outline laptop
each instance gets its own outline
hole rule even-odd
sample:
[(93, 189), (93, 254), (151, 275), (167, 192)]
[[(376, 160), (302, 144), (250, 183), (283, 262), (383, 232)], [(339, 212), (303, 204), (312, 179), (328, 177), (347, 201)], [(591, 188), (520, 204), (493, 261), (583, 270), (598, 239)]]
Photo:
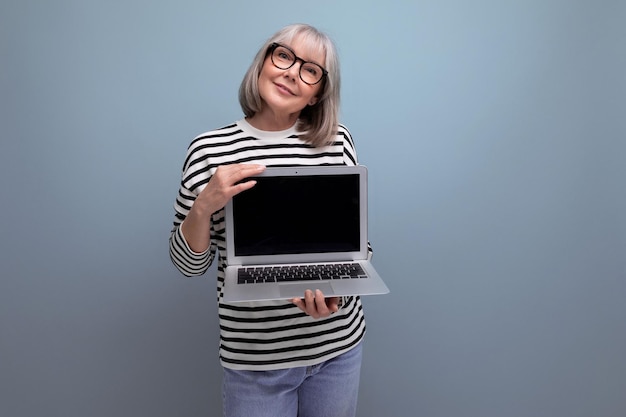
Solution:
[(225, 207), (227, 261), (228, 265), (225, 271), (224, 302), (237, 302), (289, 299), (304, 296), (305, 289), (320, 290), (327, 296), (340, 296), (385, 294), (390, 291), (368, 259), (367, 167), (360, 166), (323, 166), (267, 167), (263, 173), (252, 178), (257, 182), (255, 186), (233, 197)]

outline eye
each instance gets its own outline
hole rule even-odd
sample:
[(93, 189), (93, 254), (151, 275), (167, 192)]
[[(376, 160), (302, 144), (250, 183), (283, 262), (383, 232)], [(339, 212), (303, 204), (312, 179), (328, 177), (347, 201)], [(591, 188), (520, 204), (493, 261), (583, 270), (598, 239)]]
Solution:
[(293, 56), (290, 52), (283, 48), (278, 48), (276, 51), (276, 56), (280, 59), (286, 61), (293, 61)]
[(319, 69), (312, 65), (306, 65), (304, 68), (305, 71), (311, 75), (316, 76), (318, 76), (319, 72)]

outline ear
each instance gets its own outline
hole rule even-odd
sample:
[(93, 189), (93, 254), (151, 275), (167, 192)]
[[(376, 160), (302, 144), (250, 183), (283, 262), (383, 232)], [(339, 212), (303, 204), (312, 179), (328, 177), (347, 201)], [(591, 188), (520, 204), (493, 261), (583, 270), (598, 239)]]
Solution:
[(314, 97), (312, 97), (308, 104), (310, 106), (314, 106), (318, 101), (318, 97), (316, 96)]

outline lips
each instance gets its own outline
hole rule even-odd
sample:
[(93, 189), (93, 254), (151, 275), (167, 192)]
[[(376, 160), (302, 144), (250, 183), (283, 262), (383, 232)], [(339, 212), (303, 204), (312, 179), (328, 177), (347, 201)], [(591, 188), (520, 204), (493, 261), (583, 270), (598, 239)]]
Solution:
[(296, 96), (295, 95), (295, 93), (287, 87), (285, 85), (278, 83), (274, 83), (278, 88), (280, 90), (288, 94)]

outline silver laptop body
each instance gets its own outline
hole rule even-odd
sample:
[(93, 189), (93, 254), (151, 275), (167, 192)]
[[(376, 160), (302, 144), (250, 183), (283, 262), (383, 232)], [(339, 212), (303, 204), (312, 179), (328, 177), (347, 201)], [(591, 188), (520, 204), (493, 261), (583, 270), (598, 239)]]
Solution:
[[(304, 296), (305, 289), (319, 289), (327, 296), (371, 295), (388, 293), (389, 290), (368, 259), (367, 167), (355, 166), (268, 167), (261, 175), (252, 178), (258, 182), (254, 187), (233, 197), (225, 207), (227, 260), (228, 266), (225, 271), (224, 302), (236, 302), (287, 299)], [(303, 265), (314, 272), (306, 272), (304, 277), (285, 277), (285, 271), (299, 270)], [(344, 271), (333, 277), (325, 272), (330, 269)], [(344, 266), (355, 262), (358, 266)]]

